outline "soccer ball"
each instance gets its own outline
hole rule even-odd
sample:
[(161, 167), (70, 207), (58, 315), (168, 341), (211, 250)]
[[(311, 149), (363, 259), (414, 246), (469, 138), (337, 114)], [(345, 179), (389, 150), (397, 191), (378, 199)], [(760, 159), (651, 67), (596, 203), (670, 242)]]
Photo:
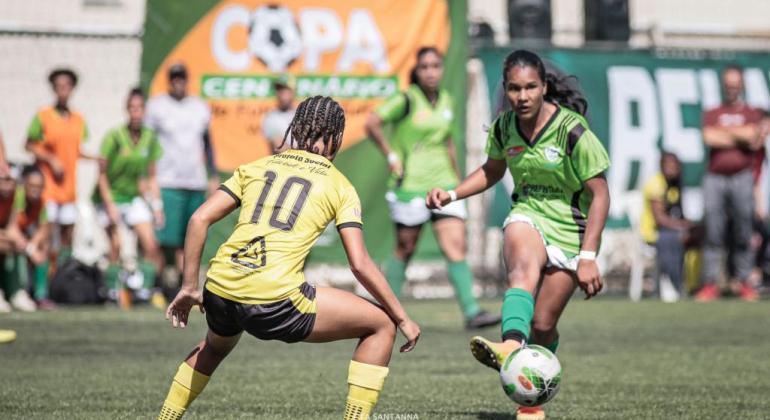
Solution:
[(558, 392), (561, 379), (561, 367), (560, 363), (554, 354), (546, 348), (536, 345), (528, 345), (510, 354), (506, 359), (500, 371), (500, 375), (504, 391), (508, 397), (519, 405), (531, 407), (544, 404), (552, 399)]

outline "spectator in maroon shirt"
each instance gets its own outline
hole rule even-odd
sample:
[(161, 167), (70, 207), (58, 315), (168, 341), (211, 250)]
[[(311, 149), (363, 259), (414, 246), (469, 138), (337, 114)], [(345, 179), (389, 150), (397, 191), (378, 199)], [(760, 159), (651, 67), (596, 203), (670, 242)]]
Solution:
[(723, 104), (704, 113), (702, 134), (705, 145), (709, 147), (709, 163), (703, 182), (705, 235), (703, 275), (703, 286), (696, 295), (696, 300), (709, 301), (718, 299), (721, 294), (715, 283), (723, 271), (726, 253), (725, 249), (728, 220), (731, 224), (735, 276), (742, 282), (739, 295), (743, 300), (757, 300), (757, 291), (746, 282), (750, 275), (754, 264), (751, 242), (754, 210), (754, 176), (758, 154), (764, 154), (760, 125), (764, 115), (762, 111), (745, 104), (743, 97), (744, 84), (741, 67), (730, 66), (722, 71)]

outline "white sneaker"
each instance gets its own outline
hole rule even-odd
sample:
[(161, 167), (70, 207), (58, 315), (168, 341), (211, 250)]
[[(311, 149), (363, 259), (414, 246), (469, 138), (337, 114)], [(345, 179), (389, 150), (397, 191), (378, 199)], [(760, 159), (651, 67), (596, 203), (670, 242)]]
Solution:
[(670, 277), (666, 275), (661, 275), (659, 281), (659, 287), (660, 297), (663, 302), (668, 303), (674, 303), (678, 301), (680, 297), (679, 293), (671, 281)]
[(25, 290), (18, 290), (12, 297), (10, 301), (11, 306), (16, 309), (23, 312), (35, 312), (37, 307), (35, 303), (28, 294)]
[(1, 289), (0, 292), (0, 313), (10, 313), (12, 310), (11, 306), (5, 299), (4, 293)]

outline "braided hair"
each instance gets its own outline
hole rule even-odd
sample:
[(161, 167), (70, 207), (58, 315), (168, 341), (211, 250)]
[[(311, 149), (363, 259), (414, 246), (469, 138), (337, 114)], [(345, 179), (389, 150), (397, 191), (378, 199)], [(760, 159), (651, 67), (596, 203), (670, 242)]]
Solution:
[[(315, 96), (306, 99), (300, 103), (290, 124), (285, 133), (281, 148), (286, 143), (290, 136), (289, 144), (292, 149), (302, 150), (326, 156), (334, 156), (339, 150), (345, 125), (345, 117), (344, 112), (340, 105), (330, 97), (320, 96)], [(320, 138), (324, 145), (322, 152), (316, 149), (315, 144)]]
[(546, 101), (553, 102), (572, 110), (582, 115), (586, 115), (588, 104), (581, 92), (570, 84), (570, 79), (576, 79), (575, 75), (562, 77), (554, 73), (546, 71), (544, 63), (538, 55), (530, 51), (524, 50), (516, 50), (507, 56), (504, 63), (503, 70), (503, 80), (506, 81), (509, 70), (515, 66), (532, 67), (536, 70), (540, 79), (547, 87), (544, 97)]

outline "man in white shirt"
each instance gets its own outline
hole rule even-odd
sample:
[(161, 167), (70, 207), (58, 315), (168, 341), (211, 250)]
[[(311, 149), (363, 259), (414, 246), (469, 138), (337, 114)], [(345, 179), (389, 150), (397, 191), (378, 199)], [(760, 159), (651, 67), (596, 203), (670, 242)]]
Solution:
[(276, 98), (276, 109), (272, 110), (265, 115), (262, 124), (262, 131), (265, 138), (269, 141), (274, 154), (289, 148), (288, 139), (285, 145), (281, 147), (286, 131), (290, 124), (294, 116), (296, 108), (294, 102), (295, 95), (294, 78), (289, 75), (283, 75), (276, 79), (274, 83), (274, 87)]
[(165, 255), (167, 271), (172, 260), (176, 262), (177, 274), (182, 270), (182, 254), (187, 224), (192, 214), (205, 200), (206, 193), (219, 185), (219, 177), (215, 166), (209, 131), (211, 114), (207, 103), (197, 96), (188, 95), (188, 73), (184, 64), (178, 63), (171, 66), (168, 71), (169, 85), (169, 93), (157, 96), (149, 100), (147, 105), (146, 124), (157, 132), (163, 153), (157, 164), (157, 174), (162, 200), (150, 203), (154, 210), (163, 210), (165, 223), (156, 233)]

